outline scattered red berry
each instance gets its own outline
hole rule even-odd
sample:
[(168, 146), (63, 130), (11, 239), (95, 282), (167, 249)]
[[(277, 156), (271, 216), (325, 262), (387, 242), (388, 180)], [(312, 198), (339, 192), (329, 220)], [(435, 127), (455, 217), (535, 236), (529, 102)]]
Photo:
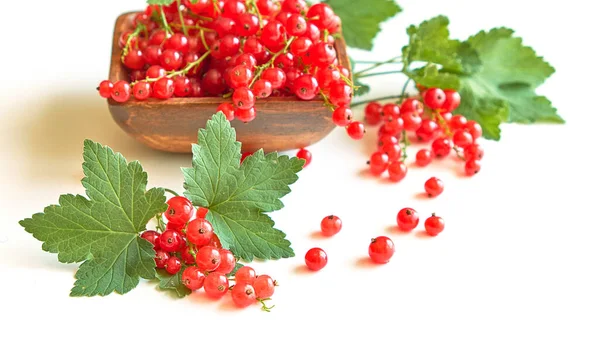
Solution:
[(313, 271), (318, 271), (325, 267), (328, 260), (326, 252), (320, 248), (313, 248), (308, 250), (305, 256), (305, 262), (308, 268)]
[(425, 184), (425, 190), (428, 196), (431, 197), (436, 197), (440, 195), (443, 191), (444, 189), (444, 185), (443, 183), (440, 179), (433, 177), (429, 179), (428, 179)]
[(380, 264), (384, 264), (389, 262), (395, 251), (395, 246), (391, 239), (385, 236), (379, 236), (379, 237), (372, 239), (369, 248), (368, 252), (370, 257), (373, 262)]
[(431, 217), (427, 218), (424, 224), (426, 232), (431, 236), (436, 236), (443, 231), (445, 227), (445, 223), (443, 219), (433, 214)]
[(340, 232), (340, 231), (342, 227), (342, 222), (340, 218), (334, 215), (330, 215), (322, 219), (321, 224), (321, 230), (324, 236), (332, 236)]
[(406, 177), (408, 169), (404, 162), (398, 161), (391, 163), (388, 168), (389, 179), (394, 182), (400, 182)]
[(414, 209), (410, 208), (404, 208), (398, 212), (397, 217), (397, 222), (398, 226), (401, 231), (411, 231), (416, 228), (419, 222), (419, 215)]
[(433, 158), (433, 155), (430, 150), (426, 149), (422, 149), (417, 152), (416, 157), (416, 164), (423, 167), (428, 165), (432, 162)]
[(297, 158), (306, 160), (303, 166), (304, 167), (308, 166), (311, 163), (312, 159), (312, 153), (306, 149), (302, 148), (297, 153)]

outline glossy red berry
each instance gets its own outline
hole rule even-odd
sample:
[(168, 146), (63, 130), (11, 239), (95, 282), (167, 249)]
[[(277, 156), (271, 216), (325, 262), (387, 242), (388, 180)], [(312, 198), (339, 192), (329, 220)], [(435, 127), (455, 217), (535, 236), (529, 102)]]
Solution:
[(372, 154), (368, 163), (369, 164), (369, 168), (372, 174), (378, 176), (386, 171), (390, 162), (389, 156), (383, 152), (379, 151)]
[(216, 270), (221, 262), (221, 256), (218, 248), (210, 246), (204, 246), (198, 249), (196, 256), (196, 263), (199, 268), (204, 272), (210, 272)]
[(133, 93), (134, 97), (138, 100), (144, 100), (148, 99), (151, 95), (151, 88), (152, 88), (151, 84), (145, 81), (143, 81), (136, 83), (133, 87)]
[(433, 139), (439, 131), (439, 125), (434, 121), (430, 119), (426, 118), (422, 120), (421, 125), (415, 132), (416, 136), (422, 141), (426, 141), (427, 142)]
[(479, 160), (475, 159), (470, 159), (465, 162), (465, 174), (468, 176), (473, 176), (478, 173), (481, 169), (481, 163)]
[(386, 116), (384, 120), (384, 122), (383, 126), (388, 134), (397, 134), (401, 132), (405, 127), (404, 121), (402, 118), (398, 117), (390, 117)]
[(440, 179), (433, 177), (432, 177), (425, 182), (425, 191), (429, 197), (436, 197), (440, 195), (444, 190), (444, 184)]
[(309, 249), (305, 255), (305, 263), (310, 270), (315, 271), (320, 270), (326, 266), (328, 260), (327, 255), (323, 249), (319, 248), (313, 248)]
[(160, 245), (159, 241), (160, 235), (161, 234), (156, 231), (152, 230), (147, 230), (141, 234), (141, 238), (145, 239), (153, 245), (155, 249), (160, 249)]
[(379, 236), (379, 237), (372, 239), (368, 251), (369, 255), (372, 261), (378, 264), (384, 264), (389, 262), (395, 252), (395, 247), (393, 241), (389, 238), (385, 236)]
[(253, 284), (254, 289), (256, 293), (256, 298), (261, 299), (265, 299), (269, 298), (274, 295), (276, 283), (270, 276), (266, 275), (261, 275), (256, 278)]
[(416, 113), (420, 115), (422, 114), (424, 110), (423, 103), (417, 99), (415, 98), (408, 98), (404, 100), (400, 106), (400, 114), (404, 115), (405, 114), (409, 114)]
[(192, 217), (195, 210), (190, 200), (182, 196), (177, 196), (170, 198), (167, 202), (168, 207), (164, 214), (167, 220), (167, 221), (180, 224), (184, 224), (188, 222)]
[(410, 208), (403, 208), (398, 212), (397, 217), (397, 225), (401, 231), (410, 231), (416, 228), (419, 222), (419, 215), (414, 209)]
[(238, 270), (235, 275), (235, 279), (236, 283), (238, 283), (253, 284), (256, 279), (257, 275), (255, 271), (252, 267), (246, 266), (244, 266), (239, 269)]
[(459, 130), (454, 133), (453, 138), (453, 142), (456, 146), (460, 148), (464, 148), (472, 144), (473, 142), (473, 138), (471, 134), (466, 130)]
[(424, 224), (426, 232), (431, 236), (436, 236), (443, 231), (445, 227), (445, 223), (443, 219), (439, 217), (434, 214), (432, 214), (432, 216), (426, 219), (425, 223)]
[(426, 90), (423, 94), (423, 99), (425, 104), (432, 109), (437, 110), (442, 108), (446, 100), (446, 96), (443, 90), (438, 88), (431, 88)]
[(255, 303), (256, 303), (256, 296), (255, 291), (252, 285), (246, 284), (237, 284), (232, 287), (231, 293), (233, 302), (237, 307), (241, 308), (245, 308)]
[(162, 52), (160, 59), (160, 64), (164, 69), (168, 71), (177, 70), (181, 68), (183, 64), (183, 56), (180, 52), (173, 49), (167, 49)]
[(165, 268), (165, 269), (168, 273), (173, 275), (178, 273), (181, 269), (182, 265), (181, 261), (178, 257), (174, 256), (172, 256), (166, 261)]
[(383, 117), (386, 118), (399, 118), (401, 115), (400, 111), (400, 107), (396, 104), (392, 103), (389, 103), (384, 105), (382, 109)]
[(209, 211), (208, 208), (200, 207), (199, 206), (196, 212), (196, 218), (201, 219), (205, 218)]
[(231, 273), (235, 267), (236, 264), (236, 260), (232, 252), (229, 250), (221, 248), (220, 250), (219, 248), (220, 259), (220, 263), (216, 270), (215, 271), (220, 273), (227, 274)]
[(255, 35), (258, 31), (260, 27), (259, 19), (256, 15), (248, 13), (244, 13), (237, 17), (236, 24), (236, 31), (238, 35), (243, 36), (250, 36)]
[(466, 147), (465, 146), (463, 153), (465, 160), (469, 161), (470, 159), (480, 160), (483, 158), (484, 154), (484, 150), (482, 146), (478, 143), (473, 143)]
[[(307, 37), (303, 36), (297, 38), (291, 43), (290, 48), (290, 52), (295, 56), (302, 56), (306, 54), (312, 47), (313, 43), (311, 39)], [(327, 69), (325, 68), (320, 68), (323, 69)]]
[(155, 261), (157, 268), (162, 269), (164, 269), (166, 265), (167, 261), (170, 257), (170, 254), (167, 252), (163, 250), (157, 250), (156, 252)]
[(450, 120), (448, 124), (451, 130), (456, 131), (456, 130), (460, 130), (465, 128), (468, 121), (467, 118), (461, 115), (453, 115)]
[(194, 247), (188, 246), (186, 243), (183, 248), (180, 252), (182, 261), (187, 265), (191, 265), (195, 264), (195, 254), (197, 253), (197, 249)]
[(398, 144), (388, 143), (380, 147), (380, 151), (388, 155), (390, 162), (394, 162), (400, 160), (402, 156), (403, 152), (403, 150), (402, 146)]
[(330, 26), (335, 19), (335, 14), (331, 7), (327, 4), (323, 3), (318, 3), (311, 6), (310, 7), (306, 15), (312, 23), (313, 23), (320, 29), (325, 29)]
[(167, 74), (166, 70), (160, 66), (156, 65), (152, 66), (146, 70), (146, 77), (154, 79), (157, 79), (166, 76)]
[(416, 164), (419, 166), (423, 167), (428, 165), (432, 162), (433, 158), (433, 155), (431, 151), (427, 149), (422, 149), (417, 152), (416, 157)]
[(255, 101), (255, 97), (252, 91), (246, 87), (238, 88), (234, 91), (232, 98), (233, 98), (234, 106), (238, 109), (249, 109), (254, 107)]
[(441, 137), (433, 141), (432, 146), (432, 151), (433, 153), (436, 157), (441, 158), (445, 157), (449, 155), (452, 149), (452, 143), (449, 139), (445, 137)]
[(353, 91), (352, 88), (342, 81), (339, 81), (331, 84), (329, 94), (329, 98), (331, 102), (334, 106), (345, 106), (349, 104), (351, 100)]
[(183, 272), (182, 277), (182, 283), (189, 289), (193, 291), (202, 288), (204, 284), (205, 276), (199, 268), (195, 266), (191, 266), (186, 268)]
[(111, 94), (111, 98), (117, 102), (122, 103), (128, 101), (131, 95), (131, 88), (129, 83), (125, 81), (121, 80), (114, 83), (113, 86)]
[(110, 98), (112, 93), (113, 88), (113, 84), (111, 81), (105, 80), (104, 79), (99, 85), (97, 89), (98, 90), (101, 97), (106, 98)]
[(346, 126), (352, 122), (353, 114), (352, 115), (352, 110), (346, 107), (342, 106), (337, 108), (333, 111), (332, 118), (333, 122), (338, 126), (342, 127)]
[(189, 222), (187, 226), (186, 235), (188, 241), (197, 246), (203, 246), (208, 244), (212, 238), (213, 234), (213, 228), (210, 222), (203, 218), (198, 218)]
[(190, 96), (192, 91), (191, 88), (191, 83), (189, 78), (185, 76), (178, 76), (173, 79), (174, 95), (177, 97), (186, 97)]
[(273, 90), (274, 89), (279, 89), (283, 87), (286, 81), (286, 74), (282, 69), (275, 67), (273, 68), (269, 68), (264, 71), (263, 72), (261, 76), (261, 78), (262, 78), (270, 82), (271, 82)]
[(421, 127), (422, 123), (422, 119), (419, 113), (414, 112), (412, 113), (407, 113), (402, 115), (402, 119), (404, 123), (404, 129), (408, 130), (409, 131), (415, 131), (419, 129)]
[(461, 97), (459, 93), (453, 90), (444, 90), (445, 97), (445, 101), (442, 107), (441, 108), (442, 111), (447, 112), (451, 112), (458, 108), (461, 102)]
[(236, 118), (242, 122), (247, 123), (253, 121), (256, 117), (256, 111), (254, 107), (252, 107), (248, 109), (236, 108), (234, 113), (235, 117)]
[(348, 134), (352, 139), (359, 140), (363, 138), (366, 131), (364, 126), (362, 122), (357, 121), (353, 121), (355, 122), (350, 123), (346, 128)]
[(468, 121), (466, 125), (466, 128), (472, 136), (473, 140), (476, 140), (482, 136), (482, 129), (480, 125), (480, 124), (475, 121)]
[(407, 167), (404, 163), (400, 161), (395, 161), (397, 162), (393, 162), (389, 165), (388, 170), (389, 179), (394, 182), (399, 182), (403, 180), (406, 176), (408, 171)]
[(217, 272), (212, 272), (205, 277), (204, 283), (203, 287), (204, 287), (205, 292), (209, 297), (217, 299), (222, 298), (227, 292), (229, 288), (229, 282), (227, 277), (225, 274)]
[(322, 219), (321, 224), (321, 230), (323, 235), (328, 236), (332, 236), (340, 232), (340, 231), (342, 227), (342, 222), (340, 218), (334, 215), (330, 215)]
[(303, 100), (311, 100), (316, 97), (318, 93), (318, 89), (319, 89), (317, 80), (314, 76), (305, 74), (306, 75), (302, 75), (295, 80), (293, 85), (294, 91), (297, 97)]
[(179, 232), (175, 230), (167, 229), (160, 235), (159, 242), (161, 249), (166, 252), (174, 252), (179, 251), (184, 241), (183, 236)]
[(250, 83), (253, 77), (253, 72), (247, 67), (243, 65), (238, 65), (233, 68), (230, 72), (229, 80), (232, 88), (235, 89), (243, 87), (247, 87)]
[(286, 29), (287, 33), (293, 36), (301, 36), (305, 34), (307, 29), (307, 22), (305, 18), (301, 15), (299, 14), (292, 14), (288, 19), (286, 23)]
[(221, 103), (217, 108), (217, 112), (219, 111), (223, 112), (225, 116), (228, 121), (232, 121), (235, 117), (235, 110), (234, 106), (230, 103)]
[(153, 96), (160, 99), (167, 99), (172, 97), (175, 91), (174, 84), (173, 80), (170, 78), (164, 77), (157, 80), (159, 81), (154, 82), (152, 89)]
[(318, 66), (326, 66), (332, 64), (336, 58), (337, 54), (335, 49), (332, 44), (324, 42), (320, 42), (313, 45), (310, 51), (310, 59), (312, 63)]
[(123, 64), (128, 68), (132, 70), (138, 70), (142, 69), (145, 65), (146, 63), (145, 59), (141, 50), (137, 49), (132, 49), (124, 56), (123, 60)]
[(308, 166), (311, 163), (312, 159), (312, 154), (309, 150), (302, 148), (297, 152), (296, 157), (300, 159), (304, 159), (305, 162), (303, 166), (304, 167)]
[(271, 82), (268, 81), (263, 79), (258, 79), (254, 84), (252, 88), (253, 94), (254, 92), (255, 97), (260, 99), (270, 97), (273, 91), (273, 90)]
[(370, 102), (365, 108), (365, 120), (367, 124), (372, 125), (376, 125), (380, 123), (382, 119), (383, 112), (383, 108), (381, 104), (377, 102)]
[(384, 134), (379, 137), (378, 146), (379, 149), (383, 148), (385, 145), (392, 144), (398, 144), (399, 142), (397, 137), (389, 134)]

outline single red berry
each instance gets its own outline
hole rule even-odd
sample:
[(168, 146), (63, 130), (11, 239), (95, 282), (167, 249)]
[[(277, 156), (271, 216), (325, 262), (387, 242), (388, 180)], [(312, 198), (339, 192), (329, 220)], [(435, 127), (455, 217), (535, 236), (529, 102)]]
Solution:
[(236, 108), (234, 112), (235, 118), (236, 118), (242, 122), (247, 123), (253, 121), (256, 117), (256, 111), (254, 107), (252, 107), (248, 109)]
[(143, 69), (146, 63), (145, 59), (141, 50), (137, 49), (131, 49), (123, 59), (123, 64), (128, 68), (131, 70), (138, 70)]
[(210, 246), (204, 246), (198, 249), (196, 256), (196, 263), (199, 268), (204, 272), (210, 272), (216, 270), (221, 262), (221, 258), (219, 250), (217, 248)]
[(205, 277), (204, 284), (203, 286), (206, 294), (212, 298), (218, 299), (224, 296), (227, 292), (229, 288), (229, 282), (227, 277), (225, 274), (217, 272), (212, 272)]
[(470, 159), (465, 162), (465, 172), (467, 176), (472, 176), (478, 173), (481, 169), (481, 163), (479, 160), (475, 159)]
[(389, 238), (385, 236), (379, 236), (379, 237), (372, 239), (369, 248), (368, 252), (370, 257), (372, 261), (379, 264), (383, 264), (388, 263), (395, 252), (395, 247), (393, 241)]
[(301, 36), (305, 34), (307, 29), (307, 22), (305, 18), (301, 15), (299, 14), (292, 14), (288, 19), (286, 23), (286, 30), (290, 35), (295, 36)]
[(391, 163), (399, 160), (402, 156), (403, 152), (402, 146), (398, 144), (387, 143), (380, 148), (380, 151), (387, 154)]
[[(290, 48), (290, 52), (295, 56), (302, 56), (306, 54), (311, 48), (313, 44), (312, 40), (310, 38), (303, 36), (297, 38), (291, 43)], [(323, 69), (327, 69), (325, 68), (321, 68), (318, 70)], [(319, 84), (321, 85), (320, 81)]]
[(332, 8), (328, 4), (322, 3), (317, 3), (310, 6), (306, 15), (312, 23), (313, 23), (320, 29), (325, 29), (330, 26), (335, 19), (335, 14)]
[(445, 137), (441, 137), (433, 141), (432, 146), (432, 151), (435, 156), (439, 158), (441, 158), (445, 157), (449, 155), (452, 149), (452, 145), (451, 141), (447, 138)]
[(479, 160), (483, 158), (484, 154), (484, 150), (482, 146), (478, 143), (473, 143), (468, 146), (464, 148), (463, 154), (466, 160), (468, 161), (472, 159)]
[(352, 122), (353, 117), (352, 110), (346, 107), (342, 106), (335, 109), (332, 115), (332, 119), (334, 123), (338, 126), (342, 127), (346, 126)]
[(433, 177), (432, 177), (425, 182), (425, 190), (429, 197), (436, 197), (440, 195), (443, 192), (444, 188), (444, 184), (440, 179)]
[(428, 165), (432, 162), (433, 158), (433, 155), (431, 151), (427, 149), (422, 149), (417, 152), (416, 157), (416, 164), (419, 166), (423, 167)]
[(366, 131), (364, 126), (362, 122), (357, 121), (353, 121), (355, 122), (350, 123), (346, 128), (348, 134), (352, 139), (359, 140), (363, 138)]
[(129, 83), (125, 81), (121, 80), (119, 81), (118, 81), (113, 84), (113, 88), (111, 94), (111, 98), (116, 101), (120, 103), (124, 103), (124, 102), (128, 101), (131, 95), (131, 88)]
[(168, 273), (173, 275), (178, 273), (180, 270), (182, 266), (181, 260), (177, 257), (175, 256), (171, 256), (166, 262), (165, 269)]
[(342, 81), (339, 81), (331, 84), (329, 94), (329, 98), (331, 102), (334, 106), (345, 106), (349, 104), (352, 98), (353, 91), (351, 87)]
[(259, 98), (266, 98), (272, 95), (273, 90), (271, 82), (268, 81), (263, 79), (258, 79), (254, 84), (252, 88), (253, 94), (254, 92), (255, 97)]
[(466, 128), (472, 136), (473, 140), (476, 140), (482, 136), (482, 129), (479, 123), (475, 122), (477, 121), (468, 121), (466, 125)]
[(321, 224), (321, 230), (324, 236), (332, 236), (340, 232), (340, 231), (342, 227), (342, 222), (340, 218), (336, 216), (332, 215), (331, 215), (322, 219)]
[(197, 246), (203, 246), (207, 245), (210, 241), (213, 235), (213, 228), (210, 222), (203, 218), (197, 218), (197, 219), (190, 221), (187, 226), (186, 235), (188, 241)]
[(167, 99), (172, 97), (174, 93), (175, 89), (173, 80), (171, 78), (163, 77), (158, 80), (159, 81), (154, 82), (152, 90), (154, 97), (161, 99)]
[(232, 299), (235, 305), (240, 308), (245, 308), (256, 302), (256, 296), (255, 291), (252, 285), (246, 284), (237, 284), (233, 286), (231, 291)]
[(144, 49), (143, 52), (144, 59), (146, 63), (153, 66), (156, 65), (160, 64), (160, 60), (162, 55), (163, 49), (158, 45), (150, 45)]
[(415, 131), (419, 129), (421, 127), (422, 123), (422, 119), (419, 113), (414, 112), (412, 113), (407, 113), (402, 115), (402, 119), (404, 124), (404, 129), (408, 130), (409, 131)]
[(369, 168), (372, 174), (378, 176), (387, 170), (390, 160), (389, 156), (383, 152), (379, 151), (372, 154), (368, 163), (369, 164)]
[(324, 42), (318, 42), (311, 47), (310, 54), (310, 59), (312, 63), (318, 66), (326, 66), (333, 63), (337, 56), (336, 51), (332, 44)]
[(219, 248), (220, 260), (221, 262), (215, 271), (220, 273), (227, 274), (231, 273), (235, 267), (236, 263), (236, 260), (232, 252), (229, 250), (221, 248), (220, 250)]
[(423, 94), (423, 99), (425, 104), (432, 109), (436, 110), (442, 108), (446, 100), (446, 96), (443, 90), (438, 88), (431, 88), (426, 90)]
[(188, 97), (191, 93), (191, 83), (189, 78), (185, 76), (178, 76), (173, 79), (174, 86), (174, 95), (178, 97)]
[(326, 265), (328, 260), (327, 255), (323, 249), (319, 248), (313, 248), (308, 250), (305, 256), (305, 262), (308, 268), (313, 271), (317, 271), (322, 269)]
[(170, 257), (170, 254), (167, 252), (163, 250), (157, 250), (156, 253), (155, 261), (158, 269), (164, 269), (167, 261)]
[(304, 167), (308, 166), (311, 163), (312, 159), (312, 154), (309, 150), (302, 148), (297, 153), (296, 157), (300, 159), (304, 159), (305, 161), (305, 162), (303, 166)]
[(399, 142), (397, 137), (389, 134), (385, 134), (379, 137), (378, 145), (378, 148), (381, 150), (382, 147), (389, 144), (398, 144)]
[(318, 82), (314, 76), (305, 74), (306, 75), (302, 75), (295, 80), (293, 84), (294, 92), (299, 99), (306, 100), (311, 100), (317, 96), (318, 92)]
[(432, 216), (426, 219), (425, 223), (424, 224), (426, 232), (431, 236), (436, 236), (443, 231), (445, 227), (445, 223), (443, 219), (439, 217), (434, 214), (432, 214)]
[(468, 121), (467, 118), (461, 115), (453, 115), (450, 120), (448, 124), (451, 130), (456, 131), (456, 130), (460, 130), (465, 128)]
[(175, 230), (167, 229), (160, 235), (159, 242), (160, 246), (163, 251), (170, 252), (174, 252), (179, 251), (181, 247), (184, 239), (181, 233)]
[(286, 81), (286, 74), (282, 69), (275, 67), (273, 68), (269, 68), (263, 71), (261, 78), (271, 82), (273, 90), (274, 89), (280, 89), (285, 85)]
[(209, 210), (208, 208), (200, 207), (199, 206), (196, 212), (196, 217), (197, 219), (201, 219), (206, 218), (207, 213), (208, 215)]
[(177, 70), (181, 68), (183, 64), (183, 54), (173, 49), (167, 49), (162, 52), (160, 59), (160, 64), (164, 69), (168, 71)]
[(399, 118), (401, 115), (400, 111), (400, 107), (396, 104), (392, 103), (389, 103), (384, 105), (382, 109), (383, 117), (386, 118)]
[(401, 132), (405, 127), (404, 121), (403, 118), (397, 117), (391, 117), (388, 116), (384, 117), (384, 122), (383, 126), (388, 134), (397, 134)]
[(248, 87), (248, 86), (252, 80), (253, 76), (253, 72), (247, 67), (242, 65), (238, 65), (233, 68), (229, 73), (230, 74), (229, 81), (230, 79), (231, 88), (235, 89), (244, 87)]
[(266, 275), (261, 275), (256, 278), (253, 284), (256, 294), (256, 298), (261, 299), (265, 299), (269, 298), (273, 295), (275, 291), (275, 287), (276, 283), (270, 276)]
[(175, 33), (168, 38), (165, 44), (165, 48), (168, 49), (173, 49), (180, 52), (184, 54), (188, 52), (189, 50), (189, 45), (188, 38), (183, 34), (179, 33)]
[(407, 167), (404, 163), (400, 161), (396, 161), (396, 162), (391, 163), (388, 168), (388, 171), (389, 179), (394, 182), (399, 182), (403, 180), (406, 176), (407, 174)]
[(249, 53), (243, 53), (238, 56), (235, 60), (235, 65), (242, 65), (252, 70), (257, 66), (257, 61), (254, 55)]
[(459, 93), (453, 90), (444, 90), (445, 96), (445, 101), (441, 109), (446, 112), (451, 112), (458, 108), (461, 102), (461, 97)]
[(144, 231), (141, 235), (141, 238), (145, 239), (153, 245), (155, 249), (160, 249), (160, 245), (159, 241), (160, 235), (161, 234), (156, 231), (152, 230), (146, 230), (148, 231)]
[(254, 107), (255, 101), (255, 97), (253, 93), (249, 88), (245, 87), (242, 87), (235, 89), (232, 98), (233, 98), (234, 106), (238, 109), (249, 109)]
[(152, 66), (146, 70), (146, 77), (154, 79), (157, 79), (163, 77), (167, 75), (167, 73), (165, 69), (157, 65)]
[(110, 98), (112, 93), (113, 88), (113, 84), (111, 81), (105, 80), (99, 84), (99, 85), (97, 89), (99, 93), (102, 98)]
[(398, 212), (397, 217), (397, 224), (401, 231), (411, 231), (416, 228), (419, 222), (419, 216), (417, 212), (411, 208), (403, 208)]
[(164, 214), (167, 220), (174, 223), (183, 224), (187, 223), (192, 217), (195, 210), (190, 200), (184, 197), (180, 196), (171, 197), (167, 202), (168, 207)]
[(189, 289), (193, 291), (202, 288), (205, 280), (205, 276), (199, 268), (195, 266), (190, 266), (185, 269), (182, 275), (182, 283)]
[(400, 114), (404, 115), (405, 114), (409, 114), (416, 113), (420, 115), (422, 114), (424, 110), (423, 103), (417, 99), (415, 98), (406, 98), (402, 103), (400, 107)]
[(235, 110), (234, 106), (230, 103), (221, 103), (217, 108), (217, 112), (223, 112), (223, 113), (228, 121), (232, 121), (234, 119), (235, 115), (234, 116)]
[(256, 15), (248, 13), (244, 13), (237, 17), (236, 24), (236, 31), (238, 35), (243, 36), (251, 36), (256, 34), (260, 28), (259, 19)]
[(143, 81), (136, 83), (133, 87), (133, 93), (134, 97), (138, 100), (144, 100), (148, 99), (151, 95), (151, 84), (145, 81)]
[(459, 130), (454, 133), (453, 138), (453, 142), (457, 147), (464, 148), (472, 144), (473, 142), (473, 138), (471, 134), (466, 130)]
[(237, 270), (237, 271), (235, 275), (235, 279), (236, 283), (241, 284), (250, 284), (252, 285), (256, 279), (257, 276), (255, 271), (252, 267), (246, 266), (244, 266)]
[(439, 125), (434, 121), (430, 119), (426, 118), (422, 120), (421, 125), (415, 132), (416, 136), (422, 141), (426, 141), (427, 142), (433, 139), (439, 131)]
[(372, 125), (376, 125), (380, 123), (382, 119), (383, 112), (383, 108), (381, 104), (377, 102), (370, 102), (365, 108), (365, 120), (367, 124)]
[(197, 253), (197, 249), (194, 247), (188, 246), (186, 243), (183, 248), (180, 252), (182, 261), (187, 265), (191, 265), (195, 264), (195, 254)]

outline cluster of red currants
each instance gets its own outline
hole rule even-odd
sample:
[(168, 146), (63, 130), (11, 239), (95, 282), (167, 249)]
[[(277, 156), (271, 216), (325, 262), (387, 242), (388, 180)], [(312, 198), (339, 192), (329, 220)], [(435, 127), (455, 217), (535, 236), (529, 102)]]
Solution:
[(319, 95), (332, 112), (334, 123), (345, 128), (352, 138), (361, 139), (365, 131), (363, 123), (353, 120), (349, 106), (354, 89), (349, 70), (339, 64), (334, 44), (336, 35), (341, 32), (341, 20), (325, 2), (309, 5), (303, 0), (218, 0), (184, 0), (165, 6), (152, 5), (133, 18), (130, 30), (123, 33), (120, 39), (122, 62), (129, 71), (130, 80), (102, 81), (98, 88), (100, 96), (124, 103), (132, 96), (139, 101), (151, 98), (166, 99), (173, 97), (201, 97), (210, 96), (231, 98), (231, 102), (223, 102), (216, 110), (223, 112), (229, 120), (237, 119), (243, 122), (251, 122), (256, 116), (255, 101), (272, 96), (295, 96), (302, 100), (313, 100)]
[[(186, 197), (177, 196), (167, 200), (168, 208), (164, 215), (167, 221), (166, 227), (162, 231), (148, 230), (142, 233), (141, 237), (153, 244), (156, 254), (155, 260), (158, 269), (165, 269), (167, 273), (174, 275), (178, 273), (183, 269), (181, 281), (186, 287), (193, 291), (203, 288), (208, 297), (221, 298), (230, 290), (234, 303), (239, 307), (246, 307), (254, 303), (261, 302), (266, 309), (264, 301), (270, 299), (274, 292), (275, 283), (269, 275), (258, 275), (250, 266), (243, 266), (236, 271), (233, 279), (229, 279), (236, 266), (236, 259), (232, 252), (223, 248), (210, 222), (206, 220), (207, 209), (202, 207), (195, 209), (190, 201)], [(235, 285), (230, 288), (230, 281), (235, 281)]]
[(410, 138), (419, 143), (431, 143), (430, 147), (421, 149), (416, 154), (416, 165), (423, 167), (428, 165), (436, 158), (447, 158), (453, 150), (457, 157), (464, 161), (464, 168), (466, 176), (472, 176), (479, 172), (484, 151), (478, 141), (482, 135), (482, 127), (475, 121), (467, 120), (464, 116), (452, 113), (460, 104), (460, 95), (455, 91), (436, 88), (423, 89), (418, 97), (405, 98), (400, 104), (390, 103), (383, 105), (377, 102), (370, 102), (365, 109), (365, 122), (370, 125), (380, 125), (378, 136), (378, 150), (372, 154), (369, 163), (370, 171), (378, 177), (387, 171), (391, 181), (398, 182), (403, 180), (407, 173), (407, 148), (410, 144)]

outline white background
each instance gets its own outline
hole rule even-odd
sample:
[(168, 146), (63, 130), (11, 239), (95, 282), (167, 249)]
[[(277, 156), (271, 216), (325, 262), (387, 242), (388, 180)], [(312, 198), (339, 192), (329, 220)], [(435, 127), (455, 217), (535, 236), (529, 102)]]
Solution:
[[(281, 284), (274, 297), (275, 310), (267, 314), (256, 308), (236, 310), (228, 298), (214, 303), (200, 293), (179, 301), (155, 290), (155, 285), (145, 282), (127, 295), (90, 298), (69, 298), (76, 265), (62, 265), (18, 225), (18, 221), (56, 202), (60, 193), (80, 193), (82, 140), (89, 137), (123, 153), (130, 160), (140, 160), (149, 174), (151, 186), (166, 186), (182, 191), (181, 167), (190, 165), (190, 156), (158, 153), (133, 141), (113, 123), (104, 101), (96, 95), (96, 84), (107, 76), (114, 19), (122, 12), (142, 8), (143, 0), (87, 2), (71, 1), (9, 1), (3, 4), (0, 95), (0, 188), (0, 335), (35, 333), (70, 335), (94, 335), (137, 333), (149, 335), (218, 333), (240, 335), (320, 335), (335, 334), (426, 336), (600, 336), (600, 297), (598, 269), (600, 222), (598, 218), (598, 110), (597, 29), (591, 1), (573, 1), (558, 5), (533, 1), (402, 1), (405, 12), (385, 24), (372, 53), (351, 51), (356, 59), (383, 60), (397, 55), (406, 41), (404, 27), (441, 13), (450, 16), (452, 35), (461, 39), (480, 30), (503, 25), (513, 28), (557, 69), (557, 73), (540, 90), (551, 98), (567, 125), (505, 126), (500, 143), (484, 142), (486, 152), (482, 173), (473, 179), (462, 178), (460, 164), (449, 159), (424, 169), (412, 169), (403, 183), (391, 184), (361, 174), (367, 154), (372, 151), (374, 132), (363, 142), (352, 142), (340, 128), (311, 149), (315, 158), (284, 201), (287, 207), (273, 215), (278, 227), (286, 231), (297, 253), (296, 259), (252, 264), (259, 272), (272, 274)], [(434, 211), (446, 219), (447, 228), (438, 238), (428, 239), (419, 234), (401, 235), (393, 227), (397, 210), (407, 206), (416, 208), (423, 217)], [(388, 265), (374, 267), (365, 261), (370, 237), (388, 234), (396, 243), (397, 253)], [(302, 269), (304, 253), (314, 245), (325, 248), (331, 262), (319, 273), (307, 273)], [(341, 234), (329, 240), (314, 238), (321, 218), (334, 212), (345, 222)], [(426, 179), (436, 174), (448, 185), (444, 194), (433, 201), (416, 197)], [(372, 80), (372, 97), (398, 93), (403, 78), (391, 75)]]

